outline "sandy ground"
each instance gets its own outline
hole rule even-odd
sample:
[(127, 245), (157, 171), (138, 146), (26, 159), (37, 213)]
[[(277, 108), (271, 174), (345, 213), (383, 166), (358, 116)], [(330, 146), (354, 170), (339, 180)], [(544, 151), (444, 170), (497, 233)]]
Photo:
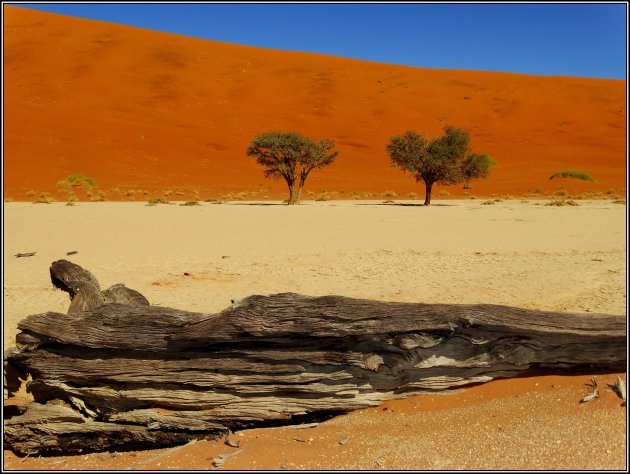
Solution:
[[(604, 201), (580, 201), (578, 207), (545, 206), (546, 201), (505, 201), (485, 206), (479, 200), (436, 201), (428, 209), (408, 200), (386, 205), (378, 201), (307, 201), (297, 208), (269, 203), (204, 204), (198, 207), (167, 205), (149, 207), (142, 203), (79, 203), (75, 205), (4, 203), (4, 348), (14, 344), (18, 321), (28, 315), (52, 310), (66, 312), (69, 302), (66, 294), (51, 287), (48, 268), (52, 261), (65, 257), (93, 272), (104, 288), (119, 282), (144, 294), (152, 304), (213, 313), (228, 306), (232, 298), (289, 291), (312, 295), (336, 294), (382, 300), (442, 303), (493, 303), (556, 311), (626, 314), (626, 206)], [(567, 376), (545, 376), (495, 381), (447, 396), (419, 396), (344, 415), (306, 430), (279, 428), (241, 432), (241, 451), (226, 461), (223, 469), (622, 469), (626, 468), (626, 410), (614, 393), (604, 390), (600, 398), (588, 404), (578, 404), (588, 390), (591, 374)], [(211, 469), (214, 456), (237, 451), (218, 441), (201, 441), (183, 447), (153, 451), (25, 460), (5, 452), (5, 469)], [(601, 385), (614, 382), (616, 374), (596, 374)], [(35, 251), (35, 257), (15, 258), (13, 254)]]

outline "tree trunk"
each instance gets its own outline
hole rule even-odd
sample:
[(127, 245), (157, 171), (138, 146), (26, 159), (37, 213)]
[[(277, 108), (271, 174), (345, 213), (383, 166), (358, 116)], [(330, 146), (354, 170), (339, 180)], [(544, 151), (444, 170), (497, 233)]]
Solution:
[[(387, 400), (523, 374), (530, 368), (565, 370), (624, 370), (626, 366), (626, 321), (623, 315), (557, 313), (493, 305), (462, 305), (384, 302), (333, 296), (312, 297), (289, 293), (249, 297), (216, 314), (196, 313), (163, 307), (114, 303), (66, 315), (50, 312), (30, 316), (20, 322), (16, 351), (5, 353), (5, 384), (12, 393), (29, 374), (33, 377), (27, 387), (36, 401), (24, 409), (5, 410), (5, 447), (21, 454), (64, 453), (146, 446), (158, 447), (184, 443), (199, 437), (223, 436), (227, 431), (249, 427), (293, 424), (375, 405)], [(85, 443), (86, 437), (95, 441), (90, 449)], [(86, 271), (83, 277), (92, 282), (93, 276)]]
[(306, 178), (308, 174), (305, 176), (301, 176), (299, 181), (298, 186), (296, 193), (296, 202), (298, 205), (301, 199), (301, 195)]
[(425, 200), (424, 204), (425, 206), (429, 206), (431, 201), (431, 193), (432, 187), (434, 183), (432, 182), (427, 182), (425, 185)]
[[(96, 440), (91, 449), (108, 450), (136, 446), (157, 447), (183, 443), (198, 437), (223, 435), (230, 429), (289, 424), (375, 405), (387, 400), (523, 374), (530, 366), (560, 369), (625, 370), (625, 320), (623, 316), (561, 314), (487, 305), (440, 305), (380, 302), (331, 296), (311, 297), (287, 293), (268, 296), (253, 296), (218, 314), (191, 313), (168, 308), (111, 304), (68, 317), (54, 312), (30, 316), (20, 324), (19, 352), (8, 354), (6, 378), (24, 378), (30, 373), (34, 379), (27, 387), (37, 401), (21, 413), (5, 414), (5, 446), (21, 454), (68, 453), (86, 450), (85, 437)], [(8, 380), (8, 387), (16, 387), (15, 380)]]
[(287, 204), (289, 205), (293, 205), (297, 204), (296, 199), (297, 196), (295, 190), (295, 181), (288, 181), (287, 179), (287, 183), (289, 188), (289, 196)]

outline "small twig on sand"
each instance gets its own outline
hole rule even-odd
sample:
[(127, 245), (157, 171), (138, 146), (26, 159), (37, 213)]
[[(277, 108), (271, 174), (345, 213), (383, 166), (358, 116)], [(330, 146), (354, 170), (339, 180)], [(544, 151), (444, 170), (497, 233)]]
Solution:
[(626, 388), (625, 384), (622, 379), (618, 376), (617, 377), (615, 384), (610, 386), (617, 395), (621, 398), (624, 403), (626, 402)]
[(35, 252), (32, 252), (28, 253), (19, 253), (15, 254), (15, 257), (19, 258), (22, 257), (30, 257), (35, 255), (37, 253)]
[(159, 459), (176, 451), (184, 448), (193, 444), (198, 441), (194, 439), (186, 444), (178, 446), (168, 449), (161, 453), (146, 460), (139, 462), (128, 467), (127, 470), (135, 470), (151, 462), (157, 461)]
[(220, 468), (224, 463), (227, 459), (243, 451), (241, 448), (240, 450), (227, 454), (221, 454), (213, 459), (212, 463), (215, 468)]
[(591, 378), (591, 383), (589, 384), (584, 384), (591, 387), (593, 387), (592, 388), (591, 392), (590, 392), (580, 400), (580, 403), (585, 403), (589, 402), (598, 397), (599, 397), (599, 392), (597, 388), (598, 386), (598, 382), (593, 378)]
[(78, 251), (69, 251), (65, 254), (68, 255), (73, 255), (78, 253)]

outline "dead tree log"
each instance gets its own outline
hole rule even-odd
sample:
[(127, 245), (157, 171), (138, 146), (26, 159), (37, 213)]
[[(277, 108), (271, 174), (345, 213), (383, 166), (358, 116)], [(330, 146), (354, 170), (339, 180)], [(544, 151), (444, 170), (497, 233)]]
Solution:
[[(381, 302), (333, 296), (315, 297), (286, 293), (267, 296), (251, 296), (217, 314), (195, 313), (170, 308), (110, 303), (85, 311), (65, 315), (51, 312), (30, 316), (20, 323), (16, 352), (7, 354), (6, 378), (33, 376), (28, 388), (37, 402), (25, 412), (8, 416), (5, 422), (5, 446), (19, 453), (75, 452), (87, 448), (84, 438), (96, 439), (93, 451), (128, 445), (162, 446), (181, 443), (202, 436), (222, 436), (228, 429), (293, 423), (379, 404), (383, 401), (521, 374), (533, 367), (559, 369), (624, 370), (626, 363), (626, 322), (623, 316), (596, 314), (564, 314), (493, 305), (457, 305)], [(47, 420), (45, 436), (41, 434), (42, 427), (35, 420)]]

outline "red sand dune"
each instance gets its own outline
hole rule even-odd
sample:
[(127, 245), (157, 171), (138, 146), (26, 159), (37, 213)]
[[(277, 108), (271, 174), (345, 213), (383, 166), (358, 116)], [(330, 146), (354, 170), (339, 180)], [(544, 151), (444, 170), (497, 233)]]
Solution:
[[(57, 181), (76, 172), (94, 177), (104, 191), (114, 187), (146, 189), (156, 193), (166, 189), (197, 189), (206, 194), (257, 190), (259, 183), (273, 184), (272, 192), (284, 192), (285, 184), (264, 179), (261, 168), (244, 151), (254, 135), (270, 130), (295, 130), (315, 138), (328, 137), (336, 139), (340, 156), (332, 167), (312, 173), (306, 189), (352, 192), (393, 190), (402, 195), (424, 190), (411, 176), (391, 167), (384, 148), (390, 137), (411, 128), (435, 137), (446, 123), (470, 130), (474, 151), (490, 153), (499, 163), (487, 181), (474, 182), (471, 194), (522, 194), (539, 187), (548, 192), (563, 185), (570, 191), (626, 189), (626, 81), (564, 77), (544, 77), (493, 72), (424, 69), (320, 55), (246, 47), (12, 7), (4, 5), (5, 141), (5, 196), (23, 200), (28, 189), (54, 191)], [(593, 176), (599, 183), (570, 180), (548, 181), (551, 174), (566, 169), (584, 170)], [(461, 185), (448, 188), (452, 195), (462, 195)]]

